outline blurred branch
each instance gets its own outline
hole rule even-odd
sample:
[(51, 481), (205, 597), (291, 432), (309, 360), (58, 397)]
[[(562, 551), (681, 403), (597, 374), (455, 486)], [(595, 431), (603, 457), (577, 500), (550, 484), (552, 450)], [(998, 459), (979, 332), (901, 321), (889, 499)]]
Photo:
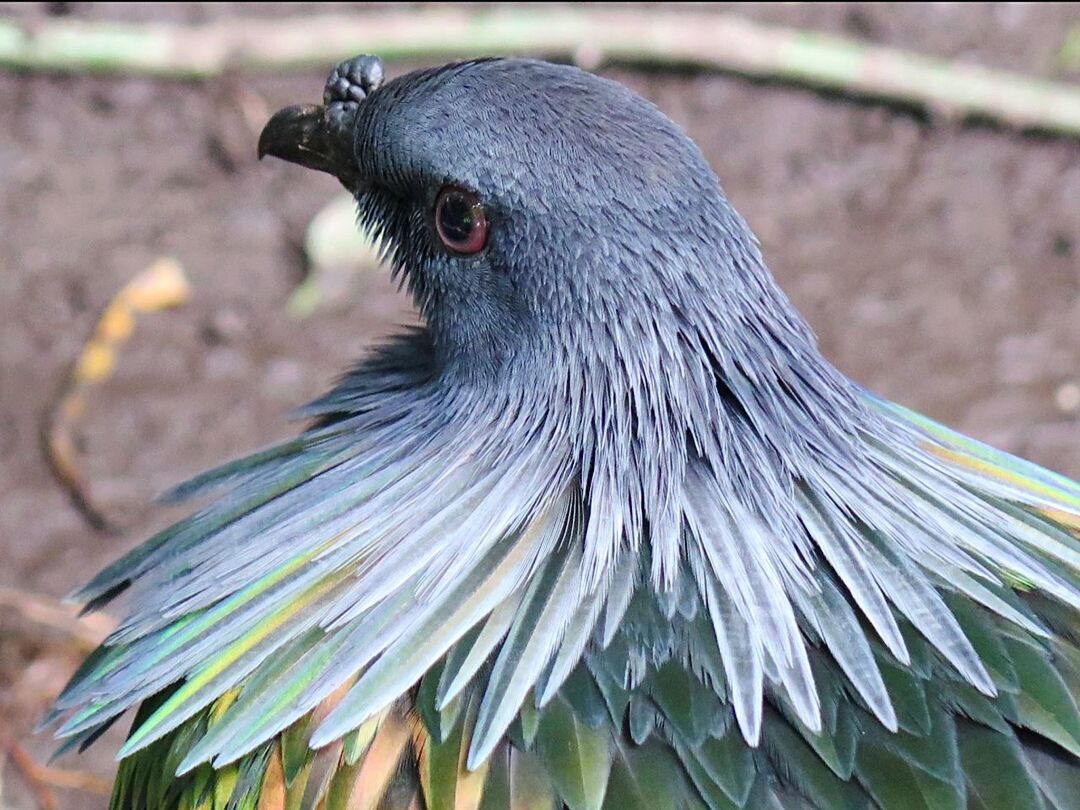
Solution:
[(0, 66), (24, 70), (136, 73), (172, 77), (208, 77), (233, 69), (278, 71), (325, 66), (363, 51), (389, 58), (435, 58), (515, 53), (575, 60), (590, 68), (608, 60), (647, 66), (688, 66), (793, 83), (919, 107), (951, 117), (979, 117), (1017, 128), (1080, 136), (1080, 87), (800, 30), (760, 24), (735, 15), (688, 9), (649, 11), (623, 8), (551, 9), (525, 6), (477, 10), (444, 6), (422, 12), (382, 11), (350, 15), (216, 21), (197, 25), (105, 23), (63, 19), (24, 25), (0, 21)]
[(56, 810), (57, 806), (56, 800), (49, 786), (38, 778), (38, 771), (40, 767), (19, 744), (5, 734), (0, 739), (0, 749), (22, 775), (34, 796), (36, 802), (41, 810)]
[(58, 630), (72, 636), (88, 649), (93, 649), (103, 642), (116, 625), (115, 619), (103, 613), (97, 613), (80, 616), (77, 608), (63, 604), (50, 597), (12, 588), (0, 587), (0, 607), (5, 607), (15, 610), (28, 620), (36, 624)]
[(179, 305), (186, 301), (190, 291), (187, 280), (179, 263), (169, 258), (160, 258), (126, 284), (112, 299), (102, 314), (91, 337), (86, 343), (58, 395), (47, 411), (42, 426), (42, 442), (46, 461), (57, 480), (66, 491), (77, 509), (92, 528), (103, 532), (113, 528), (104, 514), (93, 501), (83, 481), (78, 462), (76, 430), (86, 408), (87, 392), (110, 377), (115, 369), (117, 350), (132, 336), (136, 315)]
[(41, 810), (56, 810), (57, 802), (51, 788), (73, 789), (107, 796), (111, 791), (111, 785), (105, 780), (91, 773), (61, 769), (39, 764), (23, 747), (8, 735), (0, 732), (0, 752), (6, 753), (11, 762), (21, 774), (32, 791)]

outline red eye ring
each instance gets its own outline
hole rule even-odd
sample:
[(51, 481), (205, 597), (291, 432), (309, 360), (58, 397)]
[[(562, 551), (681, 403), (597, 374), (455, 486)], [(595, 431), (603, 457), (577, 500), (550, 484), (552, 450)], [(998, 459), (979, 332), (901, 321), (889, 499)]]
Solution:
[(450, 251), (457, 254), (468, 255), (477, 253), (485, 247), (488, 234), (488, 223), (485, 210), (476, 194), (455, 186), (447, 186), (441, 190), (435, 203), (434, 216), (435, 225), (440, 241)]

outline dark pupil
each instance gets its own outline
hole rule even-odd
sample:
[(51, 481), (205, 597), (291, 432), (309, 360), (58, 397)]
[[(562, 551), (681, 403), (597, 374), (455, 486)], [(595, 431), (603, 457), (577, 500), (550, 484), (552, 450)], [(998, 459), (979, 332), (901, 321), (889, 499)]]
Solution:
[(475, 225), (472, 202), (461, 196), (454, 195), (446, 197), (441, 212), (441, 225), (446, 238), (452, 242), (463, 242), (468, 239)]

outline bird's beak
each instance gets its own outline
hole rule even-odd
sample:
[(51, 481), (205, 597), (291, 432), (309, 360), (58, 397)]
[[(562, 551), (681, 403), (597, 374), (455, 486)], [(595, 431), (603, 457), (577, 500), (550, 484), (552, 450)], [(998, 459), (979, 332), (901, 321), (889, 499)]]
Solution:
[(358, 180), (350, 143), (340, 127), (331, 127), (322, 105), (294, 105), (283, 109), (274, 114), (262, 130), (258, 144), (258, 157), (273, 156), (312, 169), (328, 173), (338, 178), (348, 189), (353, 190)]

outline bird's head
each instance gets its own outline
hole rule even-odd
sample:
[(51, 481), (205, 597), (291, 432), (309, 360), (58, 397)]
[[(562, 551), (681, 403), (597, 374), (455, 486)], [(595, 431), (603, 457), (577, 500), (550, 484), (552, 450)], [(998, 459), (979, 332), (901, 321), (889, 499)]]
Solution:
[[(433, 353), (425, 390), (440, 398), (436, 408), (461, 437), (488, 436), (495, 457), (538, 440), (546, 445), (548, 486), (559, 490), (566, 476), (576, 476), (592, 500), (619, 505), (617, 513), (591, 515), (611, 536), (586, 543), (591, 570), (603, 571), (605, 556), (648, 524), (656, 536), (676, 536), (680, 526), (676, 506), (684, 471), (699, 458), (726, 472), (750, 502), (766, 498), (764, 512), (773, 513), (792, 471), (816, 453), (849, 459), (855, 431), (867, 420), (850, 383), (821, 358), (809, 329), (773, 282), (750, 231), (728, 202), (698, 147), (658, 109), (626, 87), (571, 67), (517, 59), (473, 61), (415, 72), (384, 84), (379, 60), (358, 56), (330, 74), (322, 106), (288, 108), (275, 115), (262, 134), (260, 150), (337, 176), (356, 196), (361, 221), (382, 237), (396, 270), (404, 276), (427, 323)], [(671, 556), (657, 565), (670, 576), (677, 562)]]
[(480, 374), (558, 352), (575, 330), (593, 332), (617, 320), (638, 321), (692, 316), (695, 309), (723, 310), (738, 318), (739, 298), (732, 289), (761, 284), (758, 255), (752, 237), (724, 198), (714, 175), (694, 142), (652, 104), (620, 84), (565, 65), (515, 59), (480, 60), (418, 71), (383, 84), (381, 63), (373, 57), (358, 57), (339, 66), (328, 80), (322, 106), (294, 107), (279, 112), (264, 129), (260, 151), (336, 175), (357, 198), (361, 220), (382, 238), (396, 270), (402, 272), (431, 331), (442, 367)]

